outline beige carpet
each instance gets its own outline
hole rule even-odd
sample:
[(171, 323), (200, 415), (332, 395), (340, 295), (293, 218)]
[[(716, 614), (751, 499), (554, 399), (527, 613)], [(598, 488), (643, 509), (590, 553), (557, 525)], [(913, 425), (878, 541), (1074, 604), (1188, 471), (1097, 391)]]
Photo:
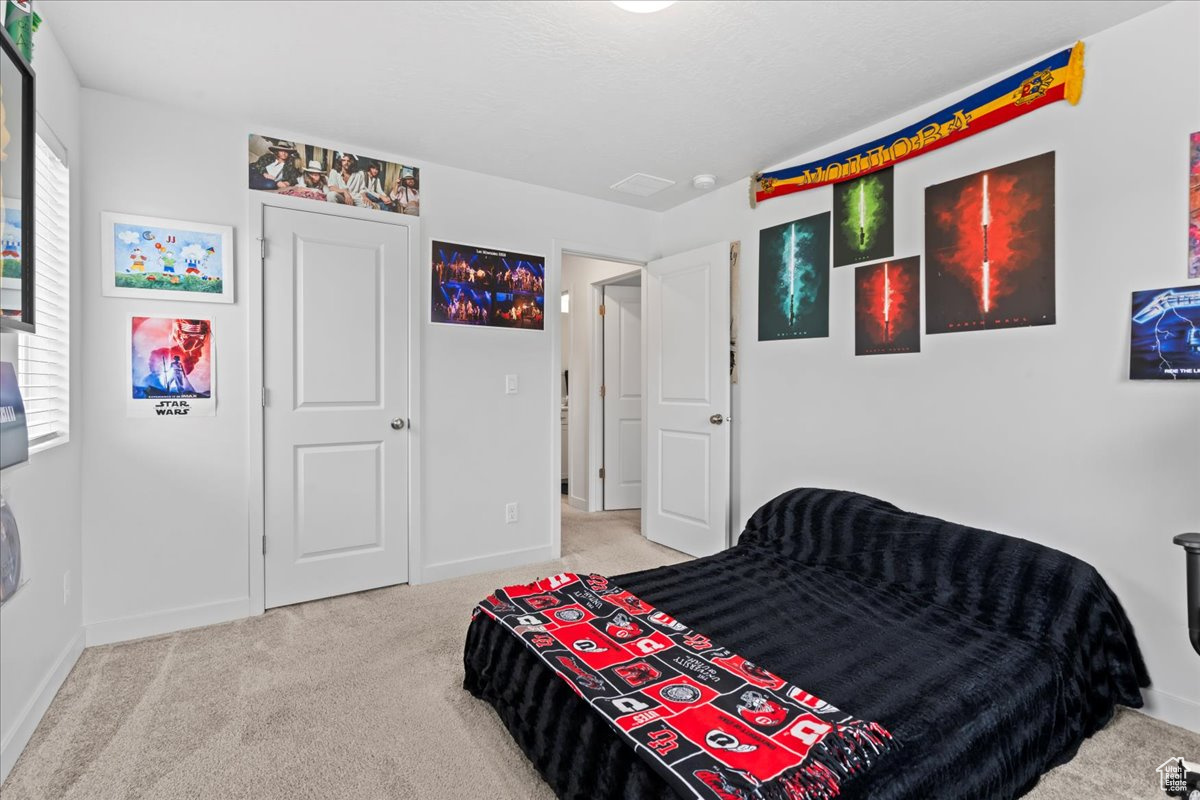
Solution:
[[(497, 586), (565, 570), (617, 573), (683, 560), (679, 554), (646, 542), (637, 534), (637, 512), (586, 515), (563, 507), (563, 559), (559, 562), (416, 587), (395, 587), (275, 610), (260, 617), (141, 641), (86, 650), (1, 790), (3, 800), (262, 799), (549, 800), (553, 795), (525, 760), (489, 707), (461, 690), (461, 645), (473, 604)], [(1160, 798), (1153, 769), (1170, 756), (1200, 757), (1200, 736), (1125, 710), (1069, 763), (1049, 774), (1029, 797), (1044, 800), (1088, 798)]]

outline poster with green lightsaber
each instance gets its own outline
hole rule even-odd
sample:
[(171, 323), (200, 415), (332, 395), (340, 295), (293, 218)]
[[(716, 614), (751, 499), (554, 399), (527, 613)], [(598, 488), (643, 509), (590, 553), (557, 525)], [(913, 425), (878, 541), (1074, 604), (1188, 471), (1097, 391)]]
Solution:
[(761, 230), (759, 244), (759, 341), (829, 337), (830, 212), (820, 214)]
[(889, 168), (834, 186), (834, 223), (833, 266), (837, 267), (894, 257), (894, 245), (893, 169)]

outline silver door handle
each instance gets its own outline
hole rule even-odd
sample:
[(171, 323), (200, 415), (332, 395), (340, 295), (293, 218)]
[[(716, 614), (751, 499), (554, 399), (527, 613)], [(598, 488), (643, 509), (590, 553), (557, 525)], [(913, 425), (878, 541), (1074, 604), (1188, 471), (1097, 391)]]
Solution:
[(727, 421), (732, 421), (731, 418), (726, 417), (720, 414), (713, 414), (709, 419), (710, 423), (714, 425), (720, 425)]
[(405, 426), (405, 420), (402, 418), (395, 418), (390, 423), (391, 427), (395, 430), (402, 430)]

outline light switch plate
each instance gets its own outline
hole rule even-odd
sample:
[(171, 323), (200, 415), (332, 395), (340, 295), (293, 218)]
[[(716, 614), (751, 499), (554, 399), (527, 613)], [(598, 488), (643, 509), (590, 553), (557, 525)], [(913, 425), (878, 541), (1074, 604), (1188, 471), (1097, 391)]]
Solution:
[(505, 394), (518, 394), (518, 376), (515, 374), (507, 374), (505, 377)]

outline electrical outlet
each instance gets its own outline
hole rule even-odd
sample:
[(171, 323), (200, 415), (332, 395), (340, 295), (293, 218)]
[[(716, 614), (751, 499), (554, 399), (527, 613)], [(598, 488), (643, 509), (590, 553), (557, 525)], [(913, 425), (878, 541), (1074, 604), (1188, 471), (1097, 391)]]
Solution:
[(512, 503), (508, 503), (505, 508), (505, 520), (506, 524), (516, 523), (518, 520), (518, 504), (515, 502)]
[(505, 394), (518, 394), (518, 376), (515, 374), (507, 374), (505, 377)]
[(71, 592), (71, 574), (69, 570), (63, 573), (63, 604), (66, 605), (69, 603)]

